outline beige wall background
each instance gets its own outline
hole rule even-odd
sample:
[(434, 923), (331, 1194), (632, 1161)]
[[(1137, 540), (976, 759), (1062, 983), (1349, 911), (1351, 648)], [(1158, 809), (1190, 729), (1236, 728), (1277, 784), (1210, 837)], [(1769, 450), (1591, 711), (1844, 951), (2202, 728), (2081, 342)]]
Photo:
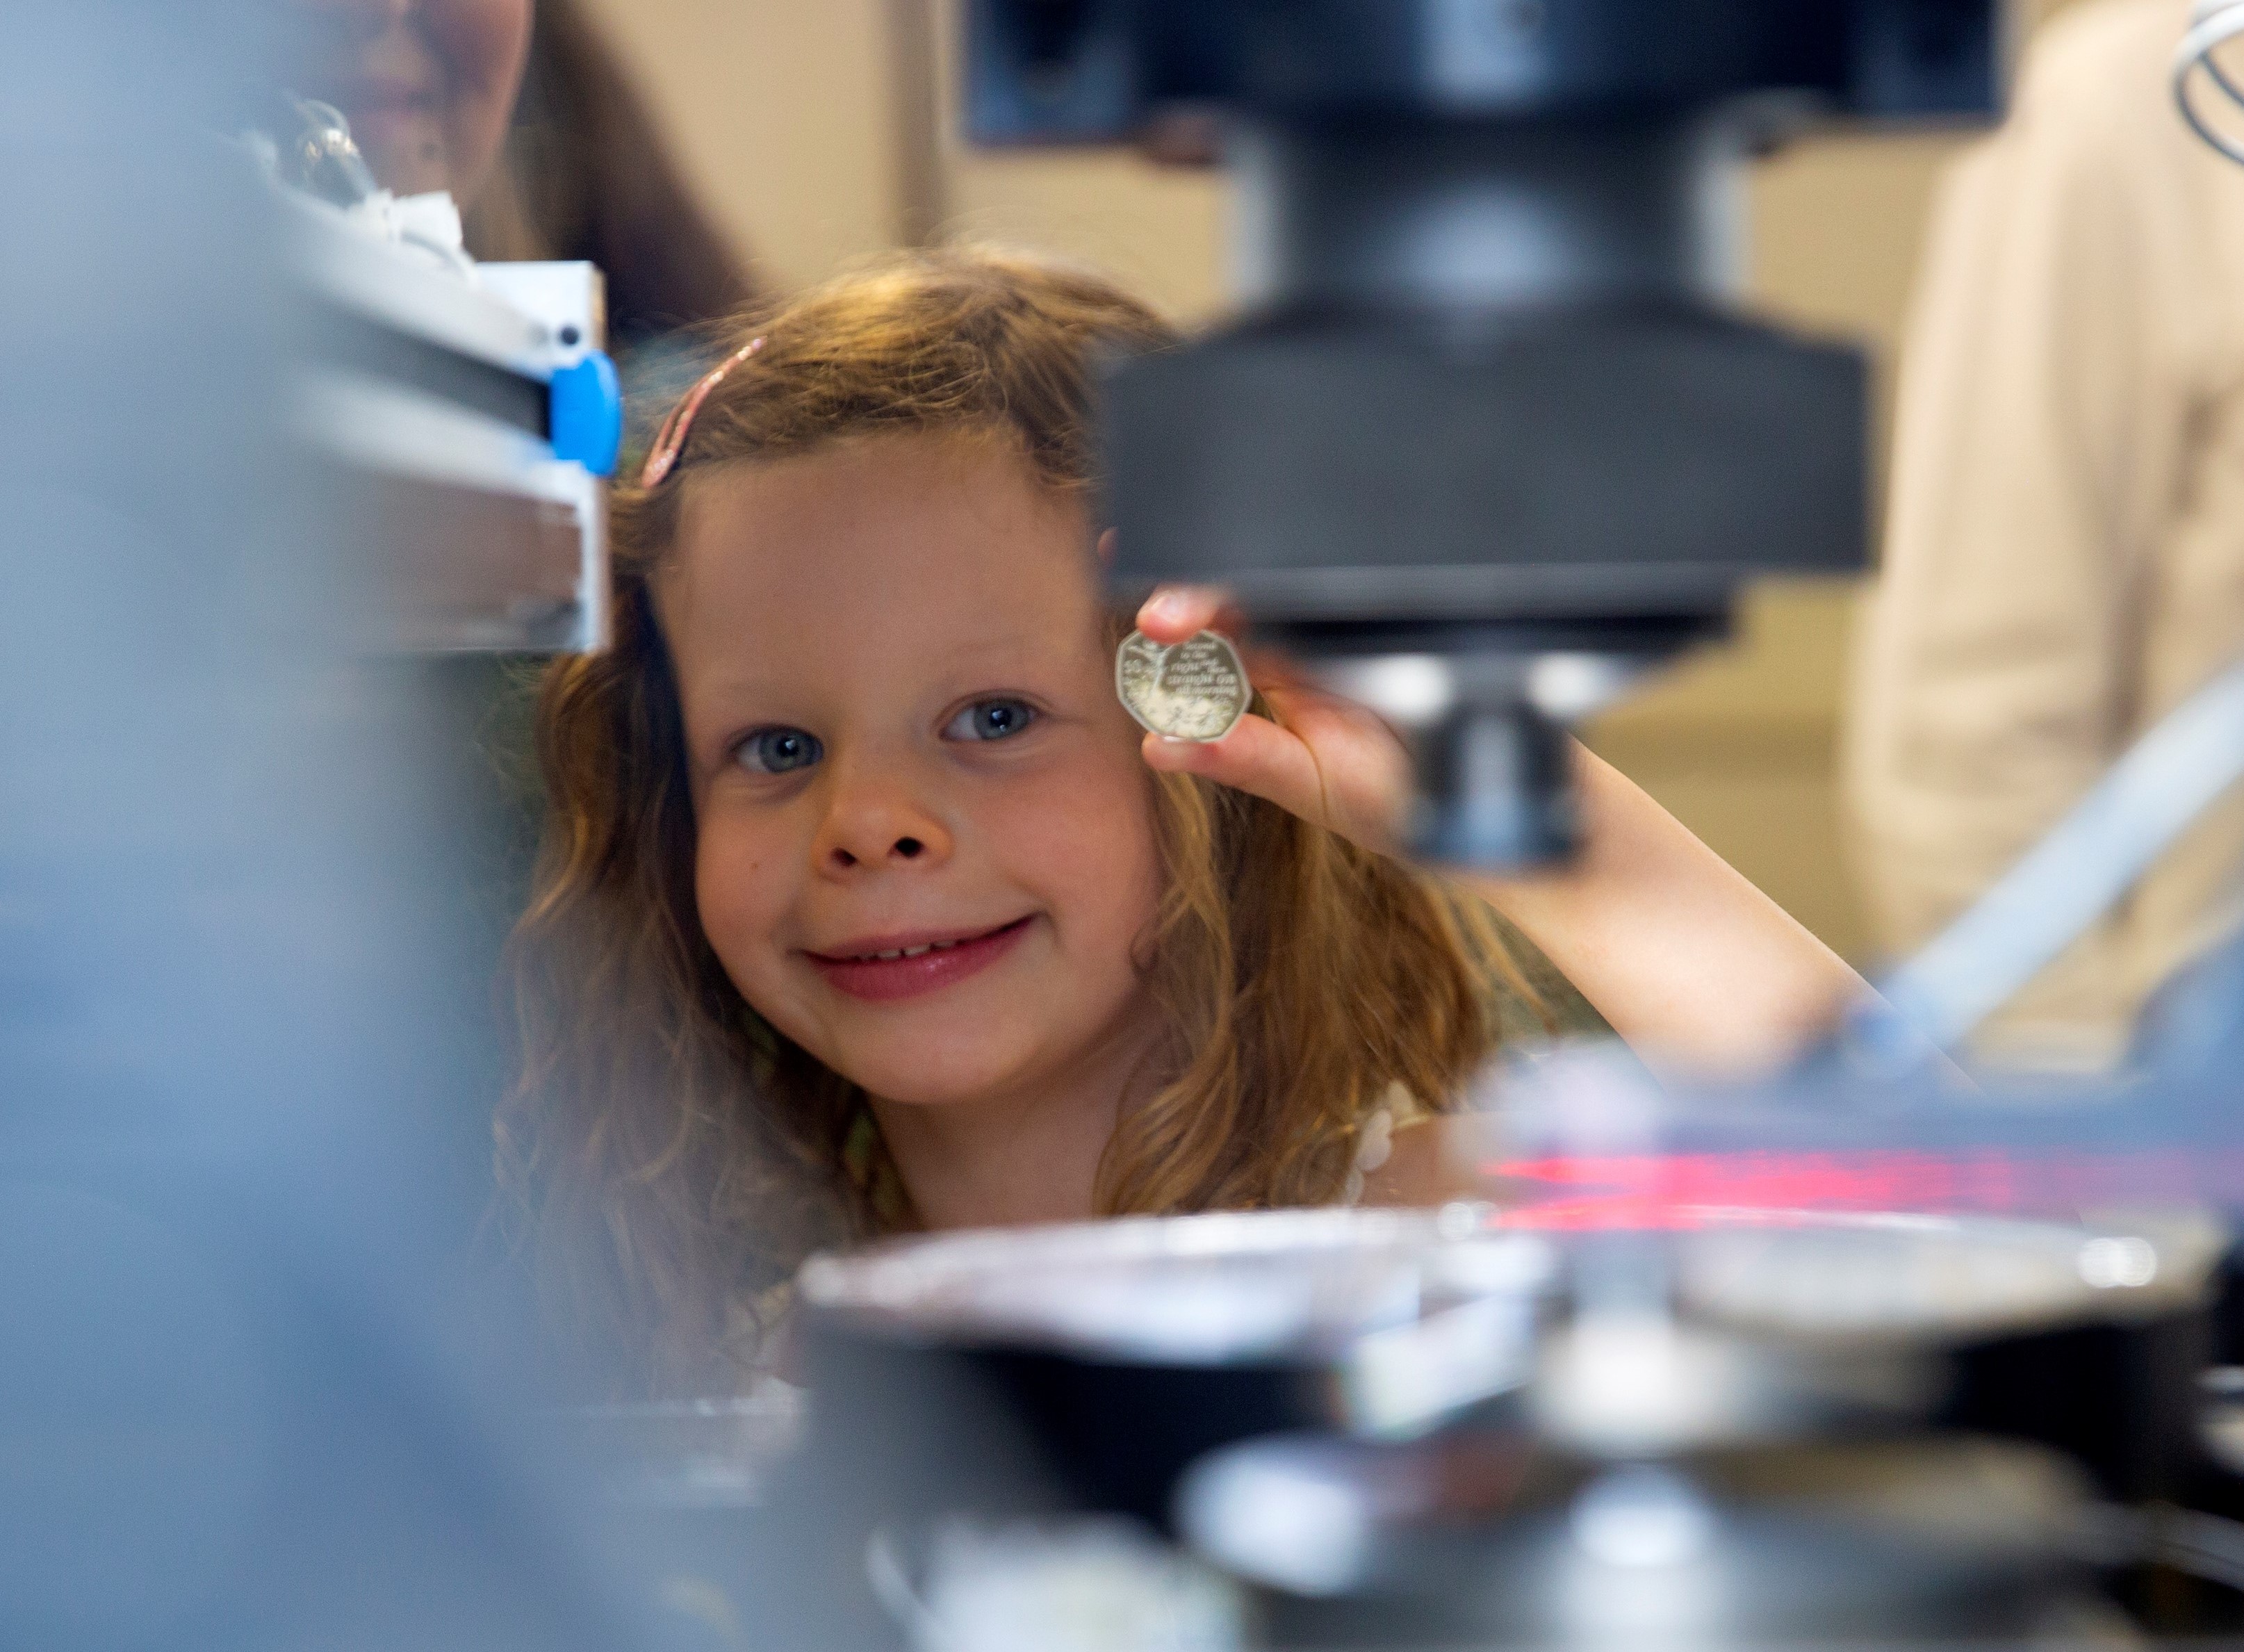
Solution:
[[(585, 0), (649, 100), (687, 176), (770, 289), (794, 288), (935, 226), (940, 232), (1031, 245), (1098, 261), (1187, 322), (1215, 315), (1224, 301), (1226, 199), (1218, 176), (1159, 168), (1130, 154), (971, 153), (953, 137), (947, 94), (955, 0)], [(1855, 591), (1847, 586), (1777, 582), (1752, 594), (1733, 642), (1693, 659), (1584, 732), (1591, 743), (1635, 776), (1697, 832), (1846, 956), (1867, 962), (1873, 946), (1845, 869), (1833, 763)], [(1750, 288), (1757, 301), (1797, 326), (1855, 338), (1873, 354), (1884, 406), (1924, 222), (1939, 172), (1965, 138), (1922, 135), (1818, 138), (1757, 166), (1751, 185)], [(2013, 24), (2022, 32), (2072, 0), (2025, 0)]]

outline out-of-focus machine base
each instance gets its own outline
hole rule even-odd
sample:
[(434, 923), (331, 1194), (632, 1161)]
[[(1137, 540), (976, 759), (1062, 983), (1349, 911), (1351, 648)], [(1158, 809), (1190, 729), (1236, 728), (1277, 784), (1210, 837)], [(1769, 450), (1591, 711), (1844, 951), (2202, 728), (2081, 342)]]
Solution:
[[(2219, 1224), (2187, 1218), (2098, 1226), (1997, 1218), (1675, 1208), (1599, 1222), (1536, 1205), (1184, 1218), (916, 1241), (812, 1266), (802, 1277), (814, 1393), (805, 1483), (848, 1465), (859, 1525), (827, 1539), (844, 1556), (872, 1546), (943, 1634), (969, 1639), (999, 1600), (1056, 1615), (1085, 1516), (1124, 1514), (1236, 1588), (1267, 1646), (1909, 1644), (2244, 1627), (2225, 1561), (2194, 1566), (2219, 1584), (2198, 1591), (2150, 1581), (2190, 1554), (2182, 1531), (2244, 1540), (2244, 1527), (2172, 1512), (2220, 1476), (2196, 1435), (2222, 1238)], [(1134, 1563), (1110, 1554), (1119, 1592), (1161, 1593), (1150, 1549)]]

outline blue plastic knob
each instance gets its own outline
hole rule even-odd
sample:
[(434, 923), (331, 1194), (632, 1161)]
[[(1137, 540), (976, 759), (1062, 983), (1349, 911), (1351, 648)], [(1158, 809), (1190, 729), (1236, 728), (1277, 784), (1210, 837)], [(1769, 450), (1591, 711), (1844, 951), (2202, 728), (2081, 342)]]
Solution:
[(555, 372), (551, 379), (550, 409), (551, 444), (557, 458), (577, 461), (595, 476), (610, 477), (615, 470), (624, 429), (623, 401), (618, 373), (612, 360), (603, 352), (591, 351), (578, 362)]

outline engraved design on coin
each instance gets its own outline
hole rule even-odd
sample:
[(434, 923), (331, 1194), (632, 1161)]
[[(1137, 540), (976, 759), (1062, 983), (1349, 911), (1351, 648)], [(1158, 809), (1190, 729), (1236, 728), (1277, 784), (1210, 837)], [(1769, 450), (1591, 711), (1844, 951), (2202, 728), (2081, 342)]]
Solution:
[(1246, 713), (1254, 691), (1239, 655), (1227, 638), (1205, 630), (1177, 645), (1159, 645), (1134, 630), (1117, 651), (1116, 680), (1118, 696), (1136, 721), (1149, 731), (1169, 737), (1203, 741), (1218, 740), (1229, 732)]

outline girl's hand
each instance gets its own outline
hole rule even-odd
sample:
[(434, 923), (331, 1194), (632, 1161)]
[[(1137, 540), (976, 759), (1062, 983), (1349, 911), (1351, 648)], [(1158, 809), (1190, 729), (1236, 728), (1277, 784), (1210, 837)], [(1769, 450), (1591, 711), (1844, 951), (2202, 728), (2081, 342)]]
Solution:
[[(1585, 850), (1566, 866), (1504, 877), (1477, 869), (1443, 869), (1505, 914), (1585, 995), (1641, 1056), (1656, 1065), (1703, 1072), (1746, 1072), (1784, 1060), (1820, 1038), (1869, 987), (1851, 968), (1619, 771), (1577, 745), (1572, 752), (1585, 829)], [(1409, 757), (1395, 732), (1369, 710), (1308, 684), (1277, 658), (1249, 656), (1249, 674), (1282, 723), (1250, 714), (1220, 741), (1200, 743), (1146, 736), (1145, 760), (1158, 769), (1195, 774), (1261, 796), (1378, 852), (1398, 853), (1412, 794)], [(1141, 607), (1137, 623), (1150, 639), (1173, 644), (1205, 629), (1234, 628), (1220, 593), (1203, 587), (1164, 587)]]
[[(1310, 683), (1279, 656), (1255, 651), (1246, 655), (1249, 676), (1279, 721), (1251, 713), (1219, 741), (1192, 741), (1148, 733), (1142, 741), (1145, 761), (1154, 769), (1196, 775), (1260, 797), (1379, 853), (1399, 852), (1412, 798), (1409, 756), (1394, 730), (1370, 710)], [(1235, 619), (1220, 592), (1205, 587), (1168, 586), (1156, 592), (1139, 610), (1136, 624), (1147, 637), (1163, 645), (1181, 642), (1203, 630), (1235, 631)]]

